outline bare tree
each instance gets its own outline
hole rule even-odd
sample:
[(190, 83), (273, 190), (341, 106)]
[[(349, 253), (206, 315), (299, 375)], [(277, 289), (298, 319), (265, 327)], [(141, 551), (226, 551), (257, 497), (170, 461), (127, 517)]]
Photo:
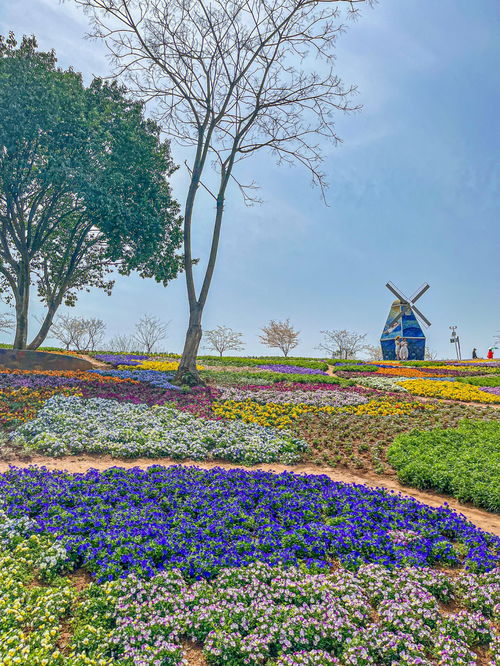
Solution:
[(230, 328), (219, 324), (215, 329), (206, 331), (204, 334), (208, 342), (206, 348), (211, 349), (218, 352), (221, 357), (225, 351), (234, 350), (232, 351), (240, 350), (244, 348), (242, 341), (242, 333), (237, 332)]
[(368, 360), (377, 361), (383, 360), (383, 356), (382, 351), (380, 344), (375, 345), (365, 345), (364, 348), (368, 355)]
[(117, 335), (110, 339), (107, 347), (110, 351), (123, 352), (130, 352), (134, 350), (134, 342), (132, 337), (125, 334), (120, 334), (122, 335)]
[(325, 330), (320, 332), (323, 336), (323, 341), (319, 344), (317, 348), (327, 352), (333, 358), (345, 359), (354, 358), (357, 353), (366, 349), (366, 344), (364, 341), (367, 335), (343, 329), (337, 330)]
[(425, 349), (424, 356), (424, 360), (432, 361), (437, 359), (438, 356), (436, 351), (426, 346)]
[(13, 329), (15, 324), (14, 317), (9, 313), (0, 313), (0, 332), (7, 332)]
[(168, 325), (168, 323), (162, 323), (160, 319), (151, 315), (144, 315), (135, 326), (135, 331), (133, 338), (139, 346), (140, 350), (148, 354), (154, 351), (158, 342), (166, 337)]
[(106, 328), (106, 324), (102, 320), (95, 318), (91, 318), (89, 319), (83, 320), (85, 326), (87, 338), (85, 349), (92, 351), (96, 350), (102, 342), (104, 338)]
[[(202, 334), (202, 316), (212, 279), (217, 256), (224, 207), (230, 184), (238, 186), (247, 204), (257, 201), (253, 193), (255, 183), (243, 184), (235, 177), (234, 168), (238, 162), (262, 149), (268, 149), (279, 163), (302, 164), (323, 192), (326, 184), (321, 168), (323, 156), (319, 141), (339, 142), (333, 121), (336, 111), (347, 112), (359, 108), (351, 103), (354, 87), (345, 87), (335, 70), (334, 47), (347, 19), (357, 15), (360, 3), (369, 4), (370, 0), (133, 0), (75, 0), (90, 16), (94, 36), (105, 40), (116, 66), (115, 73), (123, 76), (143, 99), (156, 101), (158, 116), (168, 134), (181, 145), (192, 148), (192, 156), (186, 164), (190, 178), (184, 208), (184, 265), (189, 305), (189, 322), (176, 381), (189, 384), (201, 381), (196, 370), (196, 357)], [(211, 245), (200, 289), (195, 285), (191, 239), (194, 213), (199, 209), (205, 226), (209, 218), (206, 204), (199, 196), (200, 189), (214, 199)]]
[(72, 349), (80, 352), (85, 351), (94, 351), (104, 338), (106, 326), (102, 320), (97, 318), (74, 317), (66, 314), (63, 314), (58, 316), (52, 325), (51, 330), (51, 336), (61, 342), (67, 350)]
[(290, 323), (289, 319), (283, 322), (272, 320), (270, 321), (268, 325), (262, 328), (263, 335), (259, 336), (261, 343), (272, 348), (279, 348), (286, 358), (288, 355), (290, 350), (296, 347), (299, 342), (299, 331), (296, 331)]

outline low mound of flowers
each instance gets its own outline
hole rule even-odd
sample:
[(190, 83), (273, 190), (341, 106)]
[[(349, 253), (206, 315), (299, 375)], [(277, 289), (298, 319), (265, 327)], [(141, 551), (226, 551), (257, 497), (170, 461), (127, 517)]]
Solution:
[(157, 457), (166, 456), (176, 459), (192, 459), (197, 460), (220, 459), (252, 465), (263, 462), (297, 463), (308, 444), (287, 433), (263, 428), (257, 425), (234, 422), (223, 422), (201, 418), (168, 405), (152, 406), (119, 402), (113, 400), (55, 396), (46, 402), (34, 420), (25, 423), (14, 432), (14, 441), (24, 447), (54, 456), (79, 453), (106, 454), (123, 457)]
[(407, 380), (402, 385), (408, 392), (418, 395), (429, 397), (471, 402), (496, 403), (500, 403), (500, 396), (483, 391), (479, 388), (471, 384), (447, 381), (436, 382), (427, 380)]
[(337, 560), (353, 571), (365, 563), (376, 563), (387, 567), (428, 566), (467, 567), (473, 571), (491, 570), (499, 563), (500, 538), (487, 534), (447, 508), (433, 508), (388, 492), (359, 485), (336, 483), (326, 477), (231, 470), (152, 466), (145, 470), (112, 468), (102, 472), (90, 469), (85, 475), (51, 471), (44, 468), (12, 469), (0, 476), (0, 501), (9, 520), (29, 519), (24, 531), (55, 537), (66, 550), (72, 567), (84, 566), (102, 581), (132, 573), (151, 577), (160, 570), (178, 569), (188, 578), (213, 578), (223, 567), (240, 567), (259, 561), (269, 564), (297, 565), (302, 562), (310, 568), (327, 569)]
[(469, 502), (492, 511), (500, 512), (500, 422), (490, 421), (463, 421), (457, 428), (435, 429), (428, 431), (415, 431), (397, 436), (388, 453), (388, 460), (398, 472), (398, 477), (402, 482), (424, 489), (431, 488), (440, 492), (449, 493), (464, 502)]

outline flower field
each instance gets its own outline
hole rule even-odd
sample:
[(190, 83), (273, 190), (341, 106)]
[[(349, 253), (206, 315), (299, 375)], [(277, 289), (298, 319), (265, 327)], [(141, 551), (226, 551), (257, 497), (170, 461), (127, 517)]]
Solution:
[[(485, 532), (445, 506), (436, 508), (379, 488), (335, 482), (320, 472), (323, 466), (397, 476), (405, 483), (442, 492), (493, 512), (500, 512), (500, 426), (499, 365), (444, 363), (440, 365), (338, 362), (309, 359), (204, 357), (199, 364), (207, 386), (190, 389), (172, 383), (178, 361), (171, 357), (102, 353), (95, 357), (107, 365), (87, 372), (0, 371), (0, 418), (3, 429), (2, 453), (16, 465), (0, 475), (0, 665), (53, 666), (214, 666), (428, 665), (500, 665), (500, 537)], [(20, 465), (22, 458), (37, 454), (48, 457), (111, 455), (118, 459), (151, 458), (150, 467), (94, 469), (78, 474)], [(242, 464), (317, 465), (318, 474), (301, 475), (248, 470), (155, 465), (155, 458)]]

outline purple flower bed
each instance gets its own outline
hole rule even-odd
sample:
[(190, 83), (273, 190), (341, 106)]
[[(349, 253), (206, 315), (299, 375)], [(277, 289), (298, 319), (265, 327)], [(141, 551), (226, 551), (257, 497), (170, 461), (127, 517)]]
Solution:
[(480, 387), (480, 390), (490, 393), (494, 394), (495, 395), (500, 396), (500, 387)]
[(169, 381), (173, 378), (173, 374), (154, 370), (141, 370), (143, 369), (133, 370), (103, 369), (101, 370), (90, 370), (89, 372), (105, 376), (117, 377), (124, 379), (133, 379), (133, 380), (147, 383), (157, 387), (173, 390), (179, 390), (179, 387), (174, 385)]
[[(386, 491), (353, 484), (336, 483), (324, 476), (305, 476), (232, 470), (153, 466), (145, 470), (112, 468), (102, 472), (90, 470), (85, 474), (73, 474), (41, 468), (11, 469), (0, 476), (0, 503), (9, 518), (31, 518), (31, 532), (53, 535), (64, 545), (74, 566), (85, 566), (102, 581), (134, 573), (151, 577), (159, 570), (177, 568), (188, 578), (211, 578), (223, 567), (242, 567), (258, 560), (272, 565), (281, 563), (292, 565), (302, 562), (309, 567), (329, 568), (335, 559), (354, 570), (364, 563), (377, 563), (387, 567), (464, 566), (476, 571), (489, 570), (499, 564), (500, 538), (484, 532), (450, 509), (430, 507)], [(402, 532), (411, 536), (401, 539), (393, 537)]]
[(122, 365), (139, 365), (139, 361), (149, 359), (149, 355), (127, 354), (97, 354), (94, 358), (98, 360), (103, 362), (108, 363), (114, 366)]
[(275, 364), (277, 365), (262, 365), (256, 366), (262, 370), (267, 370), (280, 373), (296, 374), (315, 375), (327, 375), (327, 372), (317, 369), (306, 368), (301, 366), (285, 365)]
[(54, 388), (68, 386), (80, 386), (85, 385), (86, 381), (72, 377), (57, 376), (38, 374), (31, 374), (19, 375), (8, 373), (0, 373), (0, 388), (30, 388), (34, 389), (45, 388)]

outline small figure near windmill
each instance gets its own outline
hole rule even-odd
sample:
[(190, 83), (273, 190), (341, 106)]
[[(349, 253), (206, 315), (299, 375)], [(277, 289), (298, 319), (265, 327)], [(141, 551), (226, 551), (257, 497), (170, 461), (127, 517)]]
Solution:
[(411, 298), (407, 298), (391, 281), (385, 285), (397, 298), (392, 304), (380, 341), (384, 360), (423, 360), (425, 352), (425, 336), (420, 323), (427, 327), (432, 324), (414, 304), (431, 286), (426, 283), (419, 288)]

